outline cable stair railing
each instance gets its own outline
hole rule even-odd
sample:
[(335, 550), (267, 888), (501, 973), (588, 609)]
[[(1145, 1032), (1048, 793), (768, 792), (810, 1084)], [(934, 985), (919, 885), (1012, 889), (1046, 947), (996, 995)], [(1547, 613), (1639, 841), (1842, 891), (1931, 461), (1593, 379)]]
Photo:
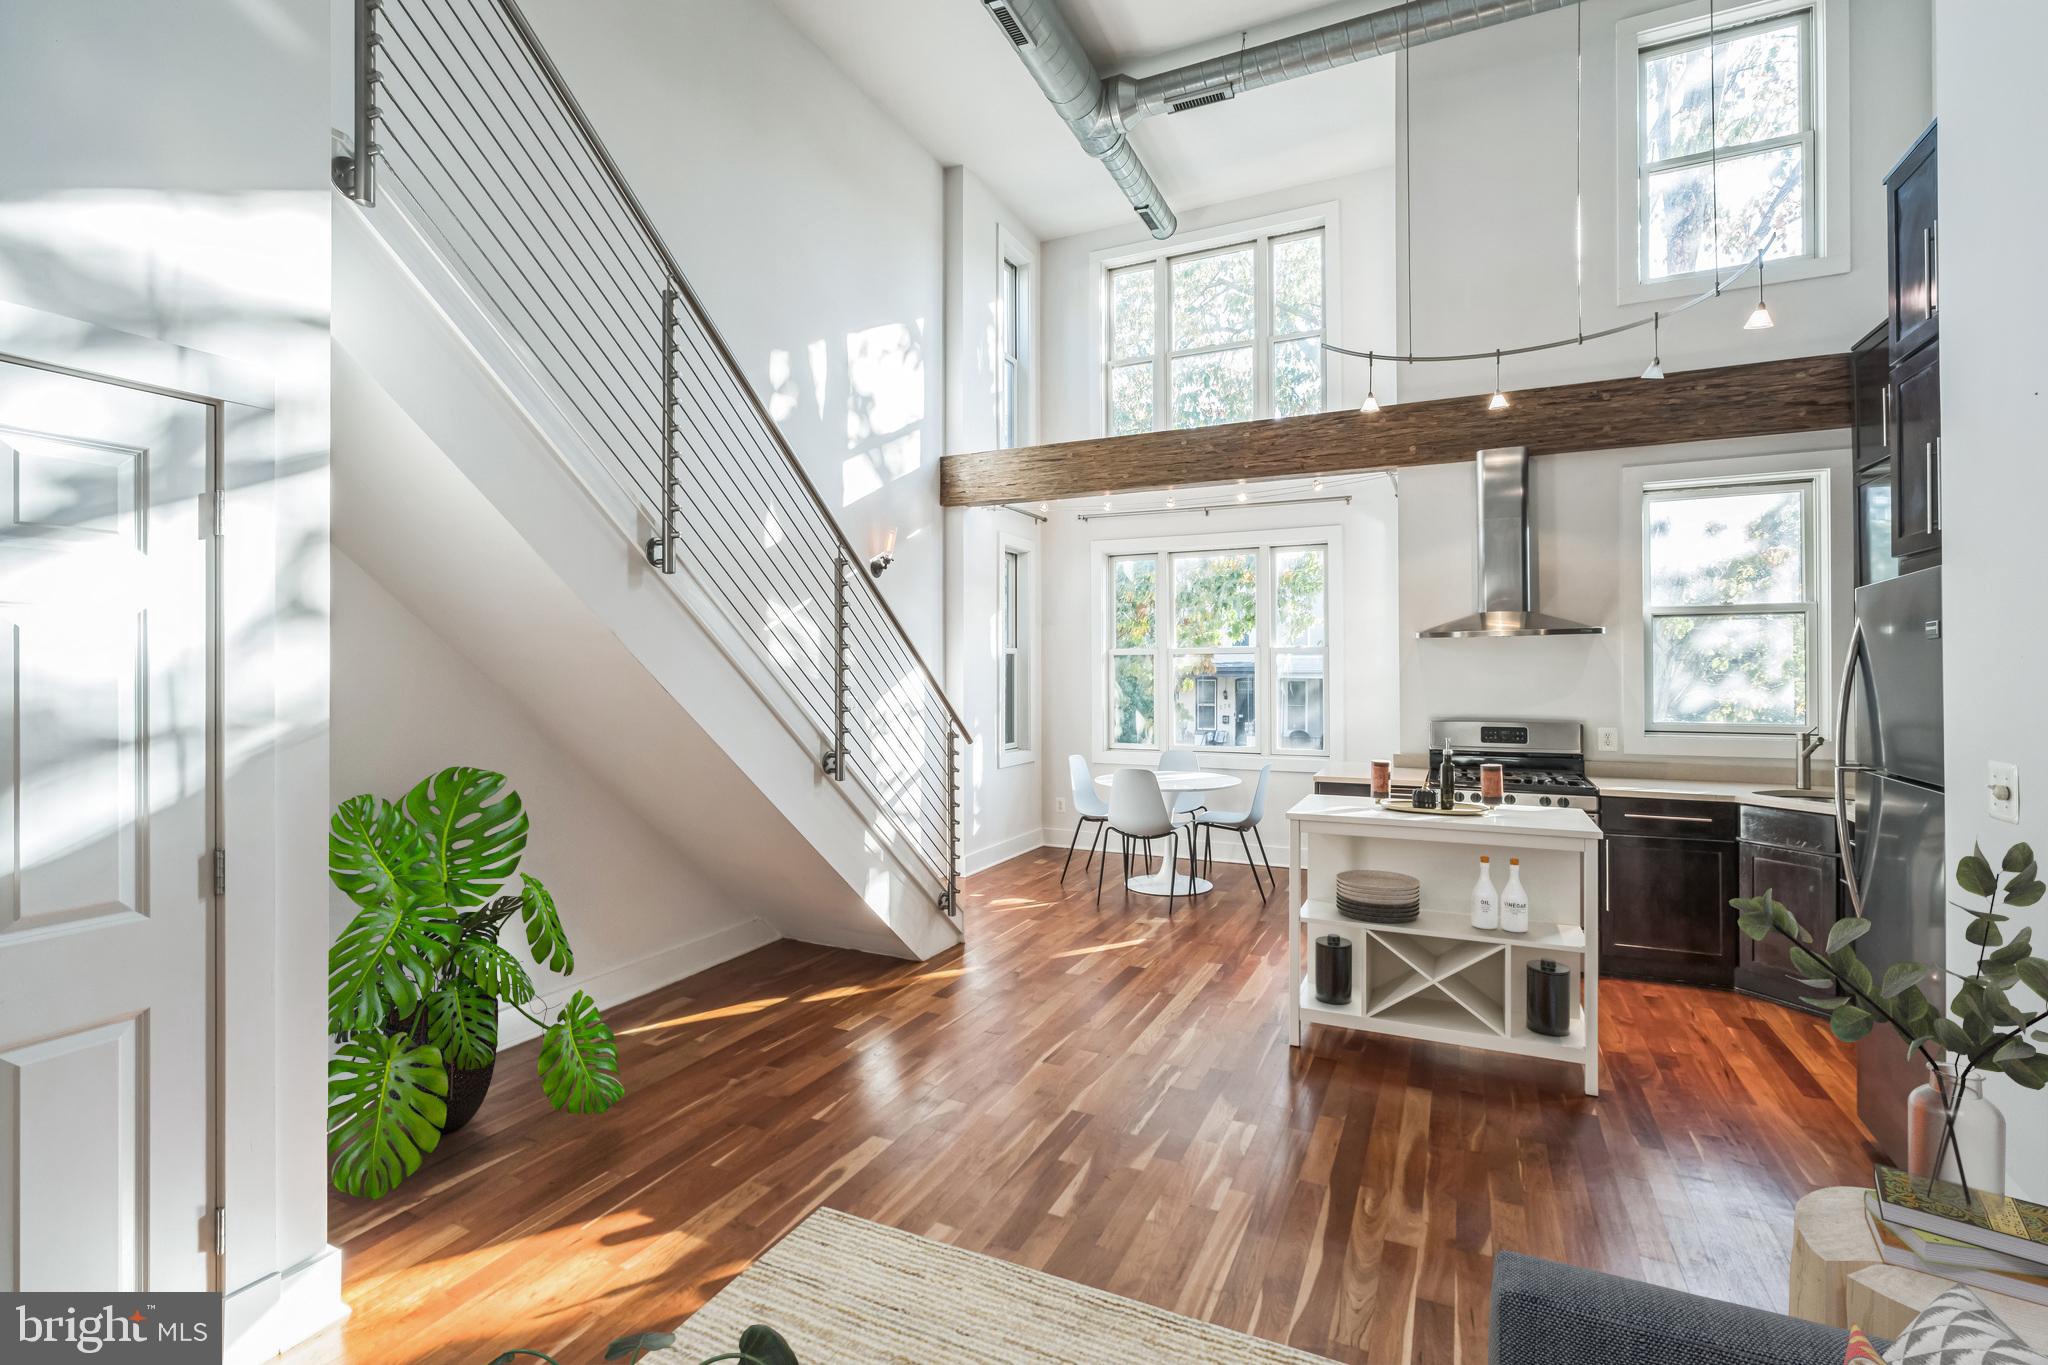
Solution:
[(367, 210), (395, 209), (519, 354), (526, 372), (612, 466), (606, 470), (655, 529), (643, 551), (657, 570), (688, 575), (746, 640), (824, 747), (819, 762), (833, 782), (856, 786), (895, 829), (897, 845), (936, 882), (939, 907), (958, 924), (958, 743), (973, 738), (736, 361), (669, 249), (514, 0), (356, 0), (352, 147), (333, 164), (336, 186)]

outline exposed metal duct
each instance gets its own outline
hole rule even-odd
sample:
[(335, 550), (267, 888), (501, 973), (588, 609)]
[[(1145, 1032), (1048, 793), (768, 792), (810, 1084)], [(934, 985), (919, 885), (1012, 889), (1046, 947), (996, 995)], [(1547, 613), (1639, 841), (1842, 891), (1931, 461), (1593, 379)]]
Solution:
[(1085, 151), (1103, 163), (1154, 238), (1171, 237), (1178, 221), (1157, 185), (1111, 117), (1106, 100), (1107, 88), (1053, 0), (983, 0), (984, 5)]
[(1532, 549), (1527, 507), (1527, 450), (1523, 446), (1479, 450), (1476, 463), (1477, 525), (1475, 573), (1475, 612), (1417, 633), (1420, 639), (1603, 634), (1605, 628), (1550, 616), (1535, 609), (1532, 575)]
[(1118, 75), (1102, 81), (1053, 0), (982, 0), (1085, 150), (1104, 163), (1155, 238), (1171, 237), (1178, 220), (1127, 140), (1128, 130), (1145, 118), (1202, 107), (1247, 91), (1574, 4), (1580, 0), (1418, 0), (1142, 78)]

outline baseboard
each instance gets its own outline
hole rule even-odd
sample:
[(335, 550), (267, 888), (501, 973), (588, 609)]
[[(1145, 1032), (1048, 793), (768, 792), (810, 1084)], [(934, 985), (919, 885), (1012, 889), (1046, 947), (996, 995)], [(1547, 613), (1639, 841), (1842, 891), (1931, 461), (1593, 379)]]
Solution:
[[(616, 1005), (683, 979), (777, 940), (781, 935), (762, 919), (753, 917), (614, 967), (588, 975), (580, 973), (538, 997), (528, 1010), (545, 1018), (579, 990), (589, 995), (601, 1008)], [(538, 1037), (540, 1030), (520, 1011), (505, 1006), (500, 1009), (498, 1046), (502, 1049)]]
[[(979, 849), (966, 851), (963, 856), (963, 874), (971, 875), (1052, 842), (1047, 831), (1028, 831)], [(1063, 846), (1065, 835), (1059, 841)]]
[(223, 1365), (253, 1365), (270, 1360), (346, 1318), (349, 1310), (342, 1296), (342, 1259), (340, 1251), (331, 1245), (289, 1269), (266, 1276), (225, 1296), (223, 1307)]

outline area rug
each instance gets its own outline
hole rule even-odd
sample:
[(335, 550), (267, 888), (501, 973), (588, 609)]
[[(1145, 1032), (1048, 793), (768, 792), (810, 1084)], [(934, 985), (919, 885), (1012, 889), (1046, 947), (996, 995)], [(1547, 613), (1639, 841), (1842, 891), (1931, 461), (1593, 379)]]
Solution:
[(1134, 1362), (1254, 1362), (1273, 1365), (1311, 1365), (1322, 1358), (828, 1209), (819, 1209), (703, 1306), (677, 1332), (677, 1345), (648, 1358), (648, 1365), (689, 1365), (734, 1348), (744, 1327), (761, 1322), (781, 1332), (804, 1365), (1130, 1365)]

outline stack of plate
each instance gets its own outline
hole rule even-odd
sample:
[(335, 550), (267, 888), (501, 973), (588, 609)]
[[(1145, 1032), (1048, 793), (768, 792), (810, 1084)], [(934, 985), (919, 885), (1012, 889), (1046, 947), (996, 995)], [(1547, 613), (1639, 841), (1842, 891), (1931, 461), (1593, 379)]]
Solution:
[(1420, 883), (1416, 878), (1395, 872), (1362, 869), (1340, 872), (1335, 879), (1335, 893), (1338, 912), (1345, 918), (1368, 923), (1395, 924), (1412, 922), (1418, 917), (1420, 902)]

